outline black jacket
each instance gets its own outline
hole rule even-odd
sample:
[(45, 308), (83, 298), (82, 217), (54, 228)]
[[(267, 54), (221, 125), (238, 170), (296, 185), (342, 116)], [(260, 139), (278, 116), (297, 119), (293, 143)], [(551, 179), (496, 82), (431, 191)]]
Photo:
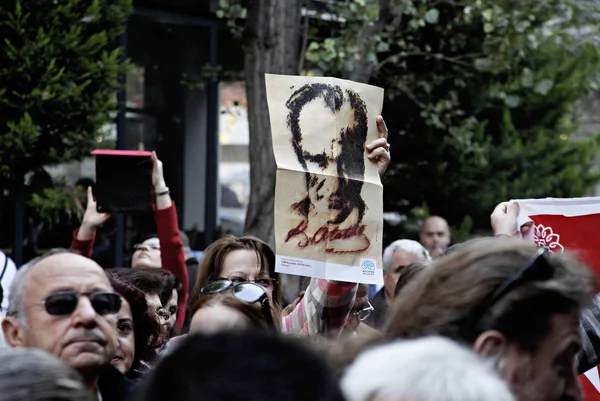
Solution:
[(382, 289), (370, 300), (370, 302), (374, 309), (370, 316), (364, 321), (367, 325), (378, 330), (382, 328), (386, 318), (388, 309), (388, 304), (385, 295), (384, 288), (380, 288)]
[(127, 401), (133, 399), (134, 390), (135, 386), (134, 382), (125, 377), (123, 374), (111, 365), (109, 365), (100, 373), (98, 385), (100, 393), (102, 396), (102, 401)]

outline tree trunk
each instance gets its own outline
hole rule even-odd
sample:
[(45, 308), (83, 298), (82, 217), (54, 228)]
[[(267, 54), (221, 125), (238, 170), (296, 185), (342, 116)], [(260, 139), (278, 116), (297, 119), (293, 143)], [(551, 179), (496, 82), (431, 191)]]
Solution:
[(254, 0), (249, 2), (244, 36), (245, 40), (245, 76), (247, 88), (248, 112), (250, 143), (249, 149), (250, 165), (250, 196), (245, 225), (246, 233), (257, 236), (274, 246), (274, 195), (276, 167), (272, 146), (269, 116), (267, 104), (264, 73), (298, 75), (301, 22), (301, 0)]
[(372, 24), (363, 26), (356, 35), (355, 51), (359, 55), (358, 61), (354, 63), (352, 70), (348, 71), (343, 71), (343, 78), (353, 81), (368, 84), (373, 74), (377, 72), (376, 64), (368, 58), (368, 54), (374, 50), (369, 48), (369, 39), (378, 34), (385, 28), (390, 28), (390, 24), (397, 25), (400, 20), (392, 21), (391, 16), (392, 0), (379, 0), (379, 13), (378, 20)]

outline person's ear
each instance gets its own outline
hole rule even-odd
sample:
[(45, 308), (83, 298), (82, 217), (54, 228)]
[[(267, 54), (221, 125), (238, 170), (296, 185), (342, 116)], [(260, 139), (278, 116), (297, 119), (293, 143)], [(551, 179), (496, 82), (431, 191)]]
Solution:
[(485, 358), (496, 358), (501, 356), (506, 351), (507, 341), (503, 334), (496, 330), (488, 330), (479, 335), (473, 344), (472, 349), (478, 354)]
[(491, 360), (495, 362), (495, 367), (500, 375), (507, 381), (511, 383), (522, 380), (519, 376), (523, 376), (523, 368), (530, 363), (528, 358), (522, 358), (526, 355), (520, 349), (506, 339), (504, 335), (496, 330), (488, 330), (479, 335), (473, 344), (472, 349), (479, 355), (485, 359)]
[(11, 316), (6, 316), (2, 321), (2, 328), (6, 342), (12, 347), (25, 347), (25, 342), (23, 336), (23, 328), (21, 323), (16, 318)]

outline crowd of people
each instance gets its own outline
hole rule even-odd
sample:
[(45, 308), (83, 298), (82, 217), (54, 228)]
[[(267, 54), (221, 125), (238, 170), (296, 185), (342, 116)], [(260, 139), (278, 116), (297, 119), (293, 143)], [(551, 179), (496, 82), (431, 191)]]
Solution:
[[(100, 400), (104, 401), (205, 400), (442, 401), (575, 401), (583, 399), (577, 376), (600, 362), (600, 312), (595, 275), (573, 255), (552, 253), (524, 241), (517, 223), (518, 205), (499, 204), (490, 217), (493, 236), (452, 244), (447, 221), (434, 215), (423, 222), (419, 241), (398, 238), (383, 250), (384, 286), (371, 298), (368, 285), (311, 278), (303, 291), (284, 297), (284, 278), (277, 271), (274, 251), (264, 240), (250, 236), (220, 238), (207, 248), (198, 266), (188, 264), (174, 206), (163, 176), (161, 161), (153, 154), (153, 186), (156, 233), (143, 236), (132, 250), (131, 267), (102, 268), (90, 258), (97, 229), (111, 217), (98, 211), (90, 188), (85, 213), (68, 249), (55, 249), (17, 268), (2, 254), (2, 345), (0, 351), (0, 400)], [(383, 176), (390, 159), (386, 125), (378, 118), (380, 138), (367, 147), (367, 154)]]

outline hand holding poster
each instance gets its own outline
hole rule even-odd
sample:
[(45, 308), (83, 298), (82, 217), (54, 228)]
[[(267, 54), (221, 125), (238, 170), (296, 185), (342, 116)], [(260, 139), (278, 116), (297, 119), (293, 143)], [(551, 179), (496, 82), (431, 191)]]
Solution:
[[(518, 225), (532, 224), (527, 239), (553, 253), (559, 253), (566, 250), (577, 252), (584, 262), (594, 269), (596, 275), (600, 277), (600, 248), (598, 244), (597, 233), (600, 226), (600, 197), (590, 198), (555, 199), (551, 198), (541, 199), (516, 200), (519, 204)], [(581, 375), (580, 379), (587, 401), (600, 400), (600, 380), (598, 366)]]
[(383, 101), (383, 89), (333, 78), (267, 75), (266, 84), (274, 153), (277, 164), (277, 176), (275, 195), (275, 234), (278, 272), (350, 282), (382, 284), (382, 185), (375, 165), (365, 155), (365, 145), (378, 137), (376, 117), (381, 112)]

